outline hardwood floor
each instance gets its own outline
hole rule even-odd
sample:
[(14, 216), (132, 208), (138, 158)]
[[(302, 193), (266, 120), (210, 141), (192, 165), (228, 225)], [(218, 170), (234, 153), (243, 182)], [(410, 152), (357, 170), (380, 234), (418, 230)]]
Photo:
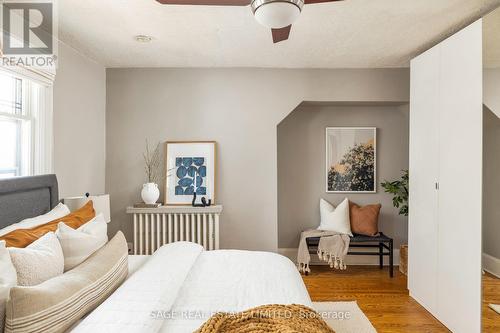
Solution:
[(443, 325), (414, 300), (410, 297), (406, 288), (406, 278), (396, 268), (394, 278), (389, 277), (387, 268), (381, 270), (376, 266), (349, 266), (348, 271), (333, 271), (327, 266), (313, 266), (309, 276), (302, 276), (313, 301), (349, 301), (356, 300), (359, 306), (379, 332), (423, 333), (428, 332), (450, 332)]
[(483, 316), (482, 318), (483, 332), (494, 333), (500, 332), (500, 315), (488, 307), (488, 304), (492, 303), (495, 304), (500, 304), (500, 279), (497, 278), (490, 274), (486, 273), (483, 277), (483, 303), (482, 312)]
[[(416, 332), (420, 333), (429, 332), (451, 332), (414, 300), (410, 296), (406, 288), (407, 284), (406, 277), (396, 269), (394, 278), (389, 278), (387, 268), (381, 270), (375, 266), (349, 266), (349, 270), (332, 272), (328, 266), (314, 266), (309, 276), (302, 276), (313, 301), (349, 301), (356, 300), (363, 311), (375, 327), (378, 332), (396, 332), (409, 333)], [(490, 303), (500, 303), (500, 280), (488, 274), (483, 277), (483, 332), (488, 333), (500, 332), (500, 316), (486, 306)]]

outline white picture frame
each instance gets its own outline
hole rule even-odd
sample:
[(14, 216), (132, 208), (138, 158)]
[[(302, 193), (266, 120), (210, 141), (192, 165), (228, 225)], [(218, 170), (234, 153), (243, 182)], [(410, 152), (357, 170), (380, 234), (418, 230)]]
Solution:
[(325, 184), (327, 193), (377, 193), (377, 127), (327, 127), (325, 131), (325, 147), (326, 151), (325, 158)]
[(193, 191), (196, 191), (198, 198), (205, 197), (207, 201), (212, 199), (212, 204), (215, 204), (216, 196), (216, 141), (167, 141), (165, 145), (165, 205), (191, 205), (193, 197)]

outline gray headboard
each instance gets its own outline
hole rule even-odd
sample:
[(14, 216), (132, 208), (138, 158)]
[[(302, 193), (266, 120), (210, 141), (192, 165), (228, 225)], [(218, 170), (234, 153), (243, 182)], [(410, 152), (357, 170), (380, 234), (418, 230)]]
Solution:
[(19, 177), (4, 179), (0, 179), (0, 229), (24, 219), (47, 213), (58, 204), (59, 200), (58, 195), (58, 185), (56, 175), (47, 175), (23, 177)]

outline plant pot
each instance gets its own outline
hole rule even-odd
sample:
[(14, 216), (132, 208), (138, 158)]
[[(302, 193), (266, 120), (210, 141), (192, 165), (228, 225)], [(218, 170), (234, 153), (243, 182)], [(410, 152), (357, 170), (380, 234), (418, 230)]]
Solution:
[(408, 265), (408, 245), (401, 245), (400, 248), (400, 259), (399, 268), (400, 272), (406, 276), (407, 275)]
[(147, 184), (143, 184), (143, 187), (141, 193), (142, 200), (147, 204), (152, 204), (156, 203), (160, 195), (159, 188), (158, 190), (158, 185), (154, 183), (145, 183)]

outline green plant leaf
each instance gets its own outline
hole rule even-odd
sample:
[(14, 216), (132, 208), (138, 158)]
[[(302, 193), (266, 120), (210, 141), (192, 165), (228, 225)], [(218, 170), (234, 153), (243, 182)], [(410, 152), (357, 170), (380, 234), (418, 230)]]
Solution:
[(399, 208), (399, 214), (401, 215), (408, 216), (409, 209), (408, 206), (408, 202), (409, 190), (408, 192), (409, 175), (408, 170), (403, 170), (402, 175), (400, 180), (395, 180), (390, 182), (386, 180), (380, 184), (385, 192), (393, 195), (392, 201), (395, 208)]

